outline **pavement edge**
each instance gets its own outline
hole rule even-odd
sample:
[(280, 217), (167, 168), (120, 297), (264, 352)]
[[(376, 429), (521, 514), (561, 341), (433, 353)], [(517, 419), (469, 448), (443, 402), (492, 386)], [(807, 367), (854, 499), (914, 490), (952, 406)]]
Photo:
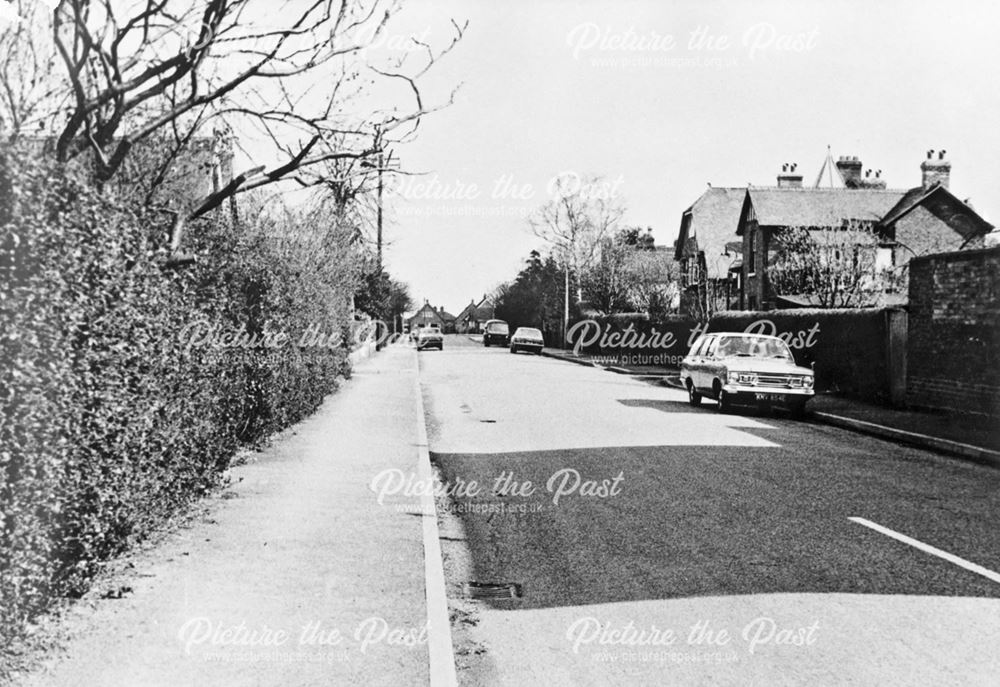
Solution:
[[(457, 687), (457, 676), (448, 607), (435, 501), (430, 491), (425, 489), (421, 496), (421, 515), (423, 535), (425, 587), (427, 612), (429, 673), (431, 687)], [(417, 421), (418, 476), (422, 484), (433, 484), (433, 471), (430, 460), (424, 408), (419, 376), (419, 359), (415, 356), (414, 394), (416, 399)]]

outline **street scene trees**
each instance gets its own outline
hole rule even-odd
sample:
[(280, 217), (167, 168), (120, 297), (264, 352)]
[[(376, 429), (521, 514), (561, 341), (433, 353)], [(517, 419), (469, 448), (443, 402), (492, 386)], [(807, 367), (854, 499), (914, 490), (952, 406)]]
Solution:
[(401, 3), (312, 0), (274, 6), (242, 0), (128, 1), (74, 0), (5, 2), (0, 32), (0, 262), (3, 322), (15, 333), (0, 344), (4, 373), (0, 507), (3, 512), (0, 635), (4, 648), (23, 635), (26, 624), (62, 597), (83, 595), (104, 563), (156, 529), (199, 496), (218, 486), (236, 453), (260, 445), (273, 433), (307, 416), (349, 373), (363, 318), (391, 320), (410, 307), (409, 287), (386, 270), (382, 262), (380, 178), (397, 170), (384, 162), (387, 146), (413, 138), (423, 117), (451, 102), (453, 90), (425, 94), (422, 81), (463, 36), (464, 27), (444, 20), (439, 42), (408, 41), (406, 51), (379, 50), (385, 32), (393, 29)]
[(402, 685), (994, 685), (1000, 594), (1000, 232), (994, 227), (1000, 94), (967, 65), (1000, 65), (996, 7), (793, 2), (495, 2), (477, 0), (0, 0), (0, 683), (24, 687)]
[(878, 304), (881, 296), (905, 289), (905, 273), (886, 261), (880, 262), (880, 248), (882, 241), (874, 229), (853, 223), (846, 227), (817, 229), (791, 228), (778, 235), (775, 255), (768, 267), (768, 276), (771, 286), (780, 294), (810, 294), (818, 307), (827, 308), (863, 307)]

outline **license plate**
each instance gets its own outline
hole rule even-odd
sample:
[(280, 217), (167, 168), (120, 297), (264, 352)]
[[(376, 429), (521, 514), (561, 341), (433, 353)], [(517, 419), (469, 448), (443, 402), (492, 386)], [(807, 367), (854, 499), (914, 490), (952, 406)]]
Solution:
[(782, 394), (766, 393), (756, 393), (755, 397), (757, 401), (766, 401), (779, 402), (784, 400), (784, 396)]

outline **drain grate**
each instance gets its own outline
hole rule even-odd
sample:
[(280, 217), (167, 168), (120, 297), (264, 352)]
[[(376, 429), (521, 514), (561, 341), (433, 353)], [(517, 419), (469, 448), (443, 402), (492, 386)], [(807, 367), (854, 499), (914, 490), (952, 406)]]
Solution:
[(466, 597), (472, 599), (511, 599), (522, 598), (523, 594), (522, 585), (515, 583), (491, 583), (467, 582), (464, 586), (463, 590)]

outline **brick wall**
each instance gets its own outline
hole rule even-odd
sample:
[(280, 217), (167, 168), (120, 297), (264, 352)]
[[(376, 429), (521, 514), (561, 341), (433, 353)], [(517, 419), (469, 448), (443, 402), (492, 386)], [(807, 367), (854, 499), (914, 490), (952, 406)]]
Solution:
[(1000, 274), (1000, 247), (985, 249), (946, 253), (915, 258), (910, 261), (907, 381), (907, 402), (913, 406), (1000, 416)]

